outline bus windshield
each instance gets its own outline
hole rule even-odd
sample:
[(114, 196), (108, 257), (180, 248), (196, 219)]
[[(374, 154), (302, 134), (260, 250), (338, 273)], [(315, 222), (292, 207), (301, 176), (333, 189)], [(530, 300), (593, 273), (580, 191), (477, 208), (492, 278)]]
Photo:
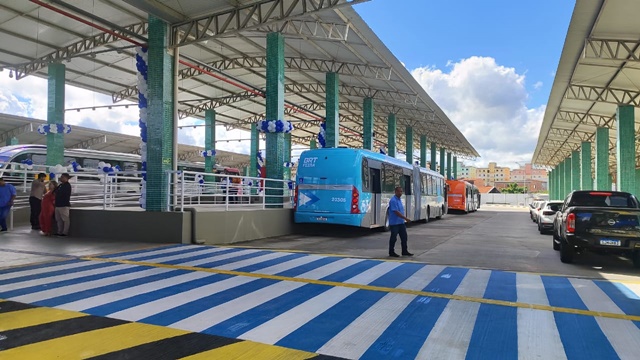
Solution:
[(303, 184), (350, 185), (356, 184), (356, 179), (360, 179), (360, 172), (361, 164), (356, 162), (357, 157), (355, 152), (347, 152), (323, 153), (322, 156), (315, 156), (313, 151), (308, 151), (300, 158), (298, 168), (298, 183)]

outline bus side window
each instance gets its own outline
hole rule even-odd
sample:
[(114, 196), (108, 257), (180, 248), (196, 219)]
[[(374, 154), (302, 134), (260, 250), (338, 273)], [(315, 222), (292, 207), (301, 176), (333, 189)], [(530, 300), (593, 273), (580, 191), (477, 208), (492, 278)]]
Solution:
[(412, 188), (413, 184), (412, 177), (411, 175), (403, 175), (404, 181), (404, 191), (406, 195), (412, 195)]
[(382, 192), (381, 169), (369, 168), (370, 172), (371, 190), (372, 193), (379, 194)]
[(32, 154), (31, 159), (34, 165), (45, 165), (46, 163), (46, 155), (38, 154)]
[(370, 175), (369, 167), (368, 164), (368, 160), (365, 158), (363, 158), (362, 163), (362, 190), (365, 192), (371, 192)]

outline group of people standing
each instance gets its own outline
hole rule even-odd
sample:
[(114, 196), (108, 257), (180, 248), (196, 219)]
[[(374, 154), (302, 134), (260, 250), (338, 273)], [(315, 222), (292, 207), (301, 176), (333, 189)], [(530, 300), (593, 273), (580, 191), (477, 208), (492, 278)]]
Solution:
[(67, 173), (60, 174), (59, 183), (53, 180), (45, 183), (46, 174), (40, 173), (32, 183), (29, 200), (30, 208), (30, 221), (33, 230), (41, 230), (44, 235), (48, 236), (52, 235), (52, 222), (55, 217), (57, 228), (57, 236), (68, 236), (70, 224), (69, 212), (70, 208), (71, 186), (68, 181), (72, 177)]

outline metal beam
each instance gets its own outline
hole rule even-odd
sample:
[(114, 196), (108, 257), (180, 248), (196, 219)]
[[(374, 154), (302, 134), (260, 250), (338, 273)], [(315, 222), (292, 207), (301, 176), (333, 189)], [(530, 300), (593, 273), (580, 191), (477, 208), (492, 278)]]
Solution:
[(107, 136), (105, 135), (101, 135), (96, 137), (89, 139), (83, 141), (70, 146), (67, 148), (84, 149), (89, 149), (92, 145), (107, 143)]
[(172, 46), (182, 46), (212, 38), (235, 33), (245, 30), (250, 30), (285, 21), (293, 20), (299, 17), (319, 12), (369, 1), (370, 0), (298, 0), (294, 1), (286, 0), (262, 0), (245, 5), (240, 5), (234, 8), (172, 25)]
[(185, 110), (179, 110), (179, 119), (183, 119), (197, 114), (202, 112), (206, 110), (215, 109), (222, 106), (237, 102), (241, 100), (258, 97), (259, 95), (253, 92), (247, 91), (240, 93), (222, 97), (210, 99), (204, 103), (199, 104), (195, 106), (192, 106)]
[(349, 30), (351, 26), (349, 23), (326, 23), (319, 21), (293, 20), (289, 20), (281, 24), (266, 25), (266, 26), (257, 28), (256, 30), (264, 33), (277, 32), (291, 36), (299, 36), (307, 38), (315, 38), (324, 40), (347, 41)]
[(59, 48), (55, 51), (40, 57), (28, 63), (16, 65), (15, 69), (16, 73), (16, 79), (20, 79), (25, 77), (46, 67), (50, 63), (69, 59), (81, 53), (121, 40), (116, 34), (123, 36), (128, 36), (126, 31), (133, 32), (140, 35), (146, 35), (148, 31), (148, 24), (145, 22), (131, 25), (123, 28), (124, 31), (117, 29), (110, 33), (106, 33), (102, 32), (94, 36), (88, 37), (66, 46)]
[(637, 107), (640, 107), (640, 92), (636, 90), (635, 91), (622, 89), (618, 89), (590, 86), (571, 84), (567, 89), (564, 98), (572, 100), (586, 100), (596, 102), (601, 102), (619, 105), (633, 105)]
[(33, 123), (28, 124), (13, 128), (5, 132), (0, 134), (0, 143), (4, 143), (7, 139), (26, 133), (35, 131), (34, 130), (33, 125)]
[(565, 111), (558, 111), (555, 119), (578, 124), (583, 124), (594, 125), (598, 127), (611, 127), (611, 125), (615, 123), (615, 115), (611, 116), (607, 116), (588, 113)]
[[(369, 97), (379, 100), (387, 101), (391, 103), (397, 104), (399, 103), (409, 105), (416, 106), (419, 98), (418, 94), (410, 93), (406, 93), (397, 91), (381, 90), (364, 87), (353, 86), (344, 84), (340, 84), (340, 96), (349, 96), (363, 98)], [(285, 92), (297, 94), (313, 93), (314, 94), (326, 94), (326, 88), (325, 84), (318, 82), (319, 83), (291, 84), (285, 84)], [(435, 113), (431, 109), (428, 111), (423, 111), (433, 114)]]
[(623, 40), (605, 39), (589, 38), (585, 40), (582, 57), (586, 59), (598, 59), (617, 60), (631, 62), (640, 62), (640, 41), (636, 40)]
[[(330, 72), (334, 72), (345, 75), (374, 78), (377, 79), (389, 80), (392, 69), (386, 66), (375, 66), (367, 64), (339, 62), (333, 60), (319, 59), (300, 57), (285, 57), (285, 67), (290, 70), (309, 71), (314, 71), (323, 73)], [(266, 68), (266, 56), (258, 56), (254, 57), (244, 57), (218, 60), (207, 64), (210, 67), (221, 71), (233, 69), (262, 68)], [(192, 68), (184, 68), (179, 71), (179, 78), (186, 79), (202, 74), (202, 73)]]

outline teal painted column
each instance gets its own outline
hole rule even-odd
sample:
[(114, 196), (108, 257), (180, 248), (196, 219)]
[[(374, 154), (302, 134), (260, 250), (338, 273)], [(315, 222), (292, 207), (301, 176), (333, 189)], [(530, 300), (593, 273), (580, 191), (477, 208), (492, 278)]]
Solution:
[(580, 170), (581, 168), (580, 181), (580, 190), (591, 190), (593, 187), (592, 173), (591, 156), (591, 142), (581, 142), (581, 163)]
[(572, 176), (571, 178), (572, 170), (572, 166), (571, 159), (572, 158), (568, 157), (565, 160), (565, 175), (564, 173), (565, 181), (565, 195), (568, 194), (572, 191)]
[(396, 158), (396, 114), (388, 114), (388, 127), (387, 132), (388, 144), (387, 155)]
[(432, 171), (436, 171), (437, 169), (436, 159), (437, 155), (437, 146), (435, 142), (432, 142), (431, 144), (430, 157), (430, 168)]
[(440, 148), (440, 174), (444, 176), (445, 176), (445, 167), (446, 169), (445, 162), (445, 150), (444, 148)]
[(316, 139), (312, 139), (310, 142), (310, 149), (317, 149), (317, 143)]
[[(284, 120), (284, 37), (281, 33), (273, 32), (267, 35), (266, 82), (266, 121)], [(270, 179), (283, 179), (284, 173), (285, 145), (284, 133), (274, 133), (266, 132), (266, 157), (265, 161), (266, 171), (266, 177)], [(266, 181), (266, 199), (267, 207), (274, 208), (281, 208), (283, 199), (282, 182)], [(330, 123), (327, 119), (327, 147), (331, 147), (329, 140), (330, 133), (329, 129)]]
[(557, 192), (557, 196), (558, 200), (564, 200), (565, 196), (564, 191), (564, 161), (563, 161), (558, 164), (557, 182), (558, 184)]
[(576, 150), (577, 151), (572, 151), (571, 160), (571, 190), (580, 190), (580, 173), (581, 175), (580, 166), (580, 152)]
[(427, 139), (426, 135), (421, 135), (420, 138), (420, 166), (424, 168), (426, 168), (427, 158)]
[(631, 104), (617, 107), (617, 162), (616, 191), (632, 192), (631, 193), (635, 191), (635, 170), (636, 166), (635, 155), (635, 125), (634, 108)]
[(173, 56), (169, 55), (167, 47), (169, 43), (169, 26), (163, 21), (153, 16), (149, 16), (148, 81), (148, 93), (147, 146), (146, 211), (164, 211), (167, 207), (167, 195), (168, 177), (166, 172), (173, 169), (173, 78)]
[(554, 176), (553, 178), (554, 172), (554, 171), (552, 168), (548, 173), (548, 177), (547, 182), (548, 180), (548, 185), (549, 199), (551, 200), (555, 199), (554, 192), (554, 186), (553, 182)]
[(457, 157), (455, 156), (453, 156), (453, 163), (452, 178), (454, 179), (458, 179), (457, 174)]
[(365, 98), (363, 105), (363, 149), (369, 150), (373, 150), (373, 127), (374, 117), (373, 98)]
[(250, 137), (251, 135), (250, 146), (249, 172), (249, 177), (258, 177), (257, 170), (257, 156), (259, 149), (259, 133), (256, 122), (251, 125)]
[[(47, 123), (51, 125), (56, 124), (64, 124), (65, 92), (65, 78), (66, 68), (64, 64), (58, 63), (52, 63), (48, 65), (48, 83), (47, 106)], [(64, 162), (64, 133), (47, 133), (47, 147), (46, 164), (52, 166), (59, 165), (66, 165)]]
[(635, 173), (636, 179), (636, 189), (634, 195), (636, 195), (636, 197), (639, 197), (640, 195), (640, 169), (636, 169)]
[(406, 140), (406, 160), (408, 163), (413, 165), (413, 130), (412, 128), (407, 126), (405, 130)]
[(610, 190), (610, 184), (606, 185), (609, 180), (609, 128), (599, 127), (596, 131), (596, 149), (595, 162), (595, 190)]
[(452, 179), (452, 154), (449, 152), (446, 153), (447, 159), (447, 164), (446, 169), (447, 179)]
[(14, 145), (18, 145), (19, 144), (19, 140), (15, 137), (10, 137), (12, 138), (7, 138), (5, 144), (8, 146)]
[(339, 145), (339, 77), (338, 73), (328, 72), (330, 73), (326, 73), (326, 134), (326, 148), (337, 148)]
[[(215, 152), (215, 122), (216, 112), (213, 110), (205, 110), (205, 151), (214, 150)], [(213, 169), (215, 165), (215, 155), (210, 157), (206, 156), (205, 159), (205, 173), (212, 173)]]
[[(290, 163), (291, 161), (291, 133), (285, 133), (284, 138), (285, 136), (284, 146), (285, 144), (284, 151), (284, 162)], [(284, 169), (283, 174), (284, 172), (283, 179), (286, 180), (290, 180), (291, 178), (291, 167), (284, 167)]]

